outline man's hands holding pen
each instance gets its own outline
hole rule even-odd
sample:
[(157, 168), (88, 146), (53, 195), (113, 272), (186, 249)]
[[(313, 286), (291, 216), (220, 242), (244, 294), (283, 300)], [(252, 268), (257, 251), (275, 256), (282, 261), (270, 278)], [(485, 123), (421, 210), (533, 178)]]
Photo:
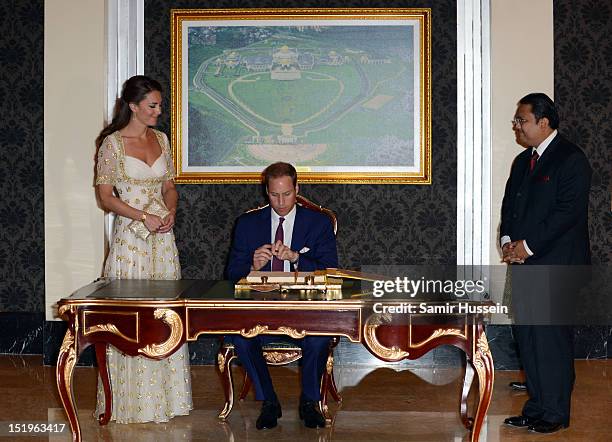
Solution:
[(297, 261), (299, 257), (298, 252), (293, 251), (279, 240), (272, 244), (265, 244), (255, 250), (253, 257), (252, 270), (259, 270), (262, 268), (275, 257), (280, 260), (287, 260), (293, 263)]

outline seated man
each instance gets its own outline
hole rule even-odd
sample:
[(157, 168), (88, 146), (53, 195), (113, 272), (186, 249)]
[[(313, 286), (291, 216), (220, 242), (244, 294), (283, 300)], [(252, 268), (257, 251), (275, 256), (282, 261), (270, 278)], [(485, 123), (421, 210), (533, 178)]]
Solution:
[[(227, 269), (229, 279), (236, 281), (245, 276), (251, 271), (292, 271), (297, 268), (301, 271), (312, 271), (338, 266), (335, 236), (330, 219), (321, 213), (296, 205), (296, 197), (299, 189), (296, 170), (291, 164), (279, 162), (266, 167), (262, 175), (270, 205), (261, 209), (243, 214), (237, 221)], [(233, 342), (238, 356), (255, 386), (257, 400), (263, 400), (261, 412), (256, 424), (257, 429), (275, 427), (282, 413), (262, 351), (262, 345), (271, 341), (273, 337), (261, 335), (251, 339), (235, 336), (227, 337), (227, 342)], [(321, 380), (325, 367), (330, 337), (308, 336), (296, 342), (302, 346), (302, 389), (299, 412), (300, 417), (308, 428), (325, 427), (325, 421), (318, 408)]]

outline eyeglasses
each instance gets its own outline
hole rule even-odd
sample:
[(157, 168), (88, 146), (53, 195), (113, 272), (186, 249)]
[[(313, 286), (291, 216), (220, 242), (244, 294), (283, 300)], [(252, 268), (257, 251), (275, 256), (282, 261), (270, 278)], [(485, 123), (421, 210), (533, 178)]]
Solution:
[(518, 117), (516, 117), (510, 121), (513, 127), (519, 125), (517, 126), (522, 127), (522, 125), (528, 121), (528, 120)]

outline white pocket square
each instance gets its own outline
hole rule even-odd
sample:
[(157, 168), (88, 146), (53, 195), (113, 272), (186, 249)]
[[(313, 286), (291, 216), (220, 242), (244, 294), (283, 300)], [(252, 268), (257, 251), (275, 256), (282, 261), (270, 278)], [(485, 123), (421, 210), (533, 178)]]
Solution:
[(299, 254), (303, 254), (308, 252), (310, 249), (307, 247), (303, 247), (299, 252)]

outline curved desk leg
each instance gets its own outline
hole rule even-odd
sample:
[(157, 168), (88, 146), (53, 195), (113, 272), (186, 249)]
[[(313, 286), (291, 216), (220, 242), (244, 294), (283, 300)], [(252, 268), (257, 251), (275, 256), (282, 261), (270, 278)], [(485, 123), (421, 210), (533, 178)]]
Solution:
[(339, 337), (333, 337), (330, 346), (330, 355), (332, 358), (332, 364), (329, 373), (329, 391), (333, 399), (338, 403), (342, 403), (342, 398), (339, 393), (336, 385), (335, 380), (333, 368), (333, 352), (334, 348), (338, 345), (339, 341)]
[(227, 347), (222, 350), (222, 352), (218, 353), (218, 359), (217, 364), (222, 382), (225, 398), (226, 399), (223, 410), (219, 413), (218, 418), (225, 421), (231, 412), (233, 407), (234, 398), (232, 373), (231, 370), (231, 361), (237, 357), (233, 348)]
[(466, 357), (466, 361), (464, 378), (461, 395), (460, 402), (460, 414), (463, 425), (469, 430), (472, 428), (474, 420), (470, 417), (468, 417), (468, 406), (467, 402), (470, 390), (472, 385), (475, 372), (470, 359)]
[(482, 325), (473, 325), (475, 344), (473, 358), (473, 365), (478, 375), (479, 383), (479, 400), (471, 435), (471, 442), (478, 442), (481, 429), (490, 404), (493, 389), (494, 377), (494, 368), (493, 361), (486, 336)]
[(331, 395), (335, 402), (340, 403), (342, 402), (342, 398), (338, 391), (335, 381), (334, 373), (332, 368), (332, 372), (330, 376), (330, 384), (329, 391)]
[(244, 400), (248, 394), (251, 388), (252, 384), (252, 382), (245, 369), (243, 382), (243, 386), (239, 396), (239, 400)]
[(103, 387), (105, 404), (105, 408), (103, 413), (99, 415), (98, 420), (100, 425), (106, 425), (110, 420), (112, 413), (112, 392), (107, 365), (106, 350), (107, 352), (107, 344), (103, 343), (96, 343), (95, 348), (96, 358), (100, 377)]
[(56, 378), (59, 394), (65, 411), (67, 415), (69, 424), (72, 432), (72, 440), (75, 442), (81, 442), (81, 433), (77, 415), (72, 387), (73, 371), (80, 353), (77, 348), (77, 343), (70, 323), (61, 346), (58, 358), (56, 370)]
[(331, 388), (330, 383), (330, 378), (332, 374), (333, 361), (333, 357), (331, 353), (328, 356), (328, 358), (326, 366), (326, 370), (323, 375), (321, 381), (319, 406), (321, 413), (325, 419), (326, 425), (332, 424), (332, 419), (329, 412), (328, 403), (328, 392)]

